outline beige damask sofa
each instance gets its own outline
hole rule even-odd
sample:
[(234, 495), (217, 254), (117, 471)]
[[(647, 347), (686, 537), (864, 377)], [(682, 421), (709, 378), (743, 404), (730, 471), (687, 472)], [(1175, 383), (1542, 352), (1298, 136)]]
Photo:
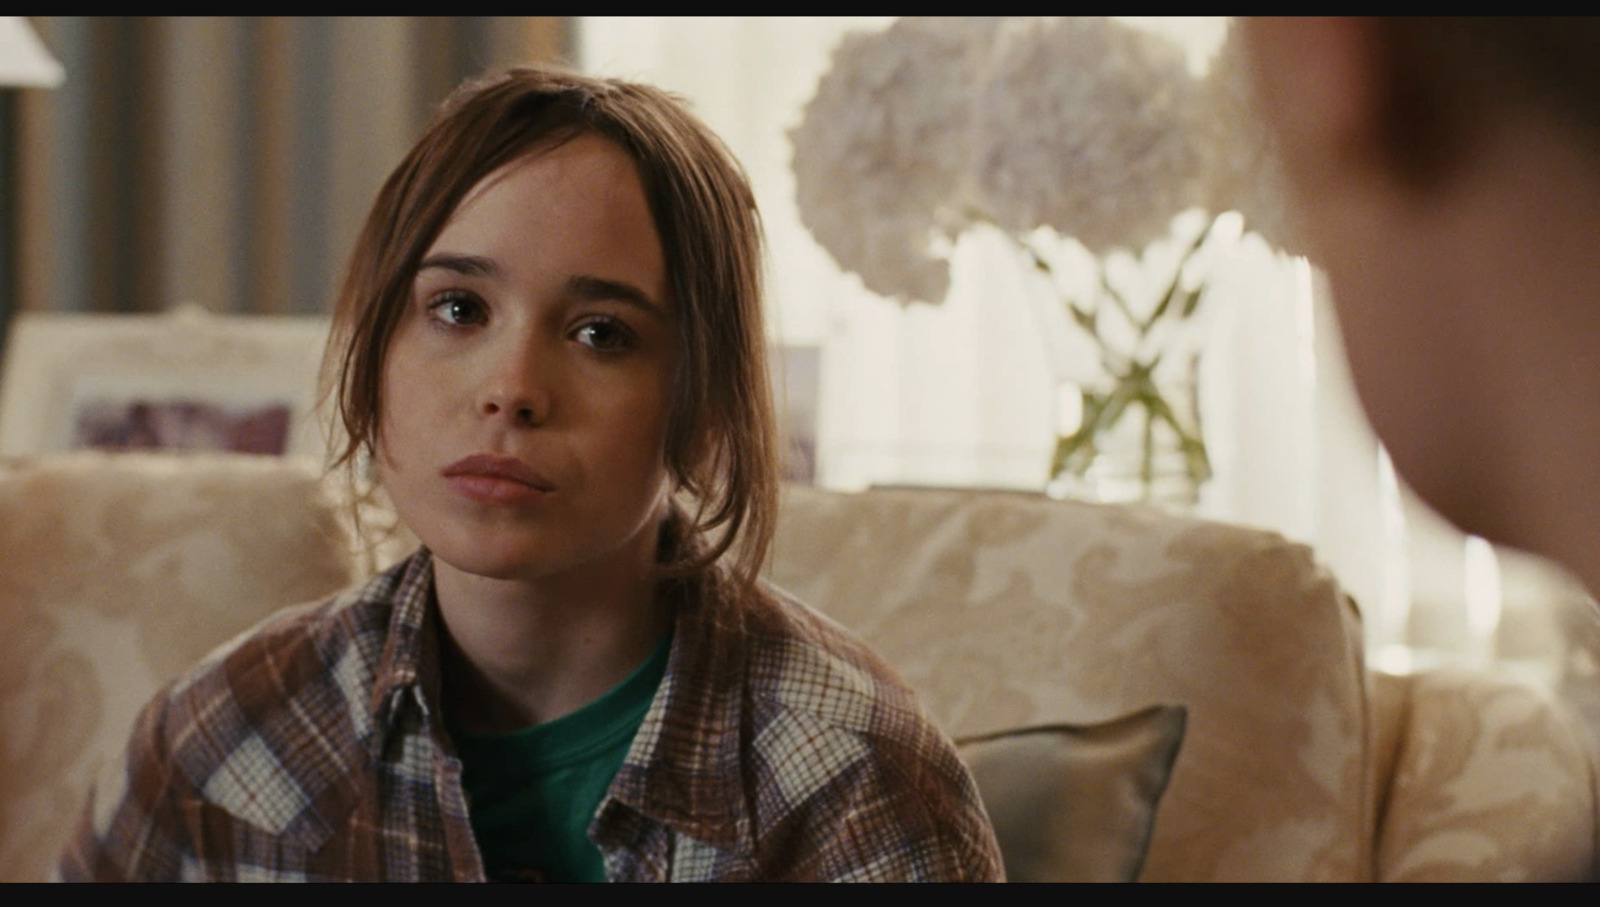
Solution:
[[(884, 489), (850, 496), (798, 487), (786, 489), (771, 578), (865, 636), (906, 675), (953, 737), (985, 737), (965, 748), (1000, 824), (1027, 828), (1002, 833), (1012, 871), (1030, 878), (1255, 879), (1516, 879), (1584, 876), (1595, 862), (1596, 782), (1589, 748), (1564, 709), (1521, 685), (1482, 674), (1440, 672), (1397, 678), (1365, 669), (1357, 610), (1305, 549), (1270, 534), (1127, 508), (1069, 504), (1004, 493)], [(310, 464), (266, 458), (81, 455), (0, 463), (0, 880), (44, 878), (100, 761), (119, 746), (135, 711), (160, 685), (211, 647), (282, 605), (323, 595), (366, 574), (386, 555), (357, 544), (336, 491)], [(1047, 842), (1028, 863), (1018, 834)], [(1040, 724), (1054, 729), (1033, 735), (1010, 732)]]

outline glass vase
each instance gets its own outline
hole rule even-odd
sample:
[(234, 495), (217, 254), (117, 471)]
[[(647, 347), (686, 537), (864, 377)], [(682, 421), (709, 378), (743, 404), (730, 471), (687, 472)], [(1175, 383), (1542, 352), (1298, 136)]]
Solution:
[(1054, 497), (1110, 503), (1146, 502), (1187, 510), (1197, 504), (1201, 485), (1212, 475), (1204, 440), (1199, 403), (1199, 352), (1183, 351), (1152, 364), (1131, 363), (1119, 368), (1106, 369), (1092, 379), (1059, 381), (1057, 391), (1057, 439), (1045, 492)]
[(1037, 278), (1029, 298), (1056, 384), (1056, 442), (1045, 487), (1049, 495), (1112, 503), (1147, 502), (1188, 509), (1198, 503), (1200, 488), (1213, 475), (1201, 423), (1199, 383), (1201, 356), (1207, 333), (1204, 303), (1213, 269), (1230, 255), (1242, 231), (1242, 220), (1232, 211), (1210, 219), (1197, 209), (1174, 218), (1172, 237), (1148, 245), (1138, 258), (1124, 251), (1097, 257), (1051, 231), (1037, 231), (1017, 240), (1025, 261)]

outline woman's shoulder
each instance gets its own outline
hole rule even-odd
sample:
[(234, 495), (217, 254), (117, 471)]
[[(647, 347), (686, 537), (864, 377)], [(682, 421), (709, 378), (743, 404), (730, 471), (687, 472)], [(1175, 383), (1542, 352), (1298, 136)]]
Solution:
[(237, 845), (244, 840), (293, 842), (302, 849), (315, 847), (336, 825), (329, 822), (350, 801), (348, 781), (365, 762), (372, 685), (388, 621), (403, 585), (404, 566), (320, 601), (285, 608), (216, 649), (155, 696), (138, 715), (121, 755), (102, 764), (77, 835), (62, 858), (61, 873), (65, 879), (175, 879), (209, 867), (197, 864), (196, 835), (216, 835)]
[(364, 737), (362, 730), (392, 619), (396, 594), (403, 582), (405, 563), (364, 582), (323, 599), (283, 608), (210, 653), (171, 684), (148, 707), (172, 768), (203, 788), (222, 766), (258, 750), (265, 752), (295, 745), (297, 735)]
[(277, 694), (292, 692), (283, 686), (307, 680), (297, 669), (301, 662), (322, 663), (344, 659), (346, 651), (368, 652), (375, 661), (392, 615), (395, 593), (405, 566), (404, 562), (361, 583), (320, 599), (284, 607), (212, 650), (171, 685), (167, 695), (174, 697), (190, 696), (190, 691), (219, 679), (229, 680), (240, 695), (252, 696), (263, 667), (268, 663), (280, 666), (268, 672), (276, 676), (272, 682), (262, 684), (262, 691)]
[(747, 694), (757, 735), (777, 740), (779, 728), (795, 737), (784, 746), (815, 750), (822, 759), (837, 766), (863, 758), (889, 771), (924, 780), (933, 775), (964, 788), (967, 782), (952, 743), (922, 706), (915, 692), (892, 666), (851, 631), (776, 587), (765, 586), (747, 609), (745, 628), (750, 645)]
[(745, 629), (751, 649), (751, 679), (753, 694), (787, 708), (803, 710), (842, 728), (869, 734), (877, 733), (884, 712), (907, 713), (906, 717), (923, 717), (914, 692), (893, 668), (854, 633), (779, 588), (763, 583), (745, 607)]
[[(753, 779), (758, 790), (783, 793), (757, 800), (785, 807), (758, 809), (757, 823), (767, 834), (783, 837), (782, 828), (795, 825), (797, 838), (812, 838), (814, 846), (798, 848), (812, 865), (800, 877), (967, 880), (998, 877), (999, 867), (993, 837), (972, 781), (951, 742), (919, 704), (916, 695), (895, 670), (852, 632), (782, 591), (766, 585), (745, 609), (749, 661), (750, 745), (760, 753), (751, 764), (767, 768)], [(848, 839), (849, 846), (826, 843)]]

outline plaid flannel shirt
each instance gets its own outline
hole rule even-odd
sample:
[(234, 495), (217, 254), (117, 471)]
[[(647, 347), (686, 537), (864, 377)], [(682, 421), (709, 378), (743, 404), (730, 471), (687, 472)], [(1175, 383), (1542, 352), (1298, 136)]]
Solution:
[[(124, 757), (106, 768), (59, 868), (68, 880), (483, 880), (485, 871), (470, 826), (459, 764), (441, 723), (431, 558), (425, 550), (366, 584), (320, 605), (289, 609), (212, 655), (145, 707)], [(681, 585), (675, 594), (675, 630), (667, 673), (623, 764), (589, 827), (611, 880), (993, 880), (1002, 875), (998, 849), (969, 774), (890, 668), (836, 625), (769, 589), (744, 602), (726, 603), (706, 583)]]

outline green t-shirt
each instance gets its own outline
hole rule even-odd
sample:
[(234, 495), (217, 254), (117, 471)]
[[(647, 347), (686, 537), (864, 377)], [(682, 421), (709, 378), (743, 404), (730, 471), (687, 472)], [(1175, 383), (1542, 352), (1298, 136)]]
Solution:
[(632, 743), (665, 672), (671, 643), (669, 633), (639, 668), (598, 699), (563, 717), (533, 727), (503, 733), (475, 734), (452, 726), (448, 729), (463, 763), (463, 784), (467, 794), (471, 823), (489, 878), (498, 880), (605, 881), (601, 852), (587, 839), (587, 828)]

